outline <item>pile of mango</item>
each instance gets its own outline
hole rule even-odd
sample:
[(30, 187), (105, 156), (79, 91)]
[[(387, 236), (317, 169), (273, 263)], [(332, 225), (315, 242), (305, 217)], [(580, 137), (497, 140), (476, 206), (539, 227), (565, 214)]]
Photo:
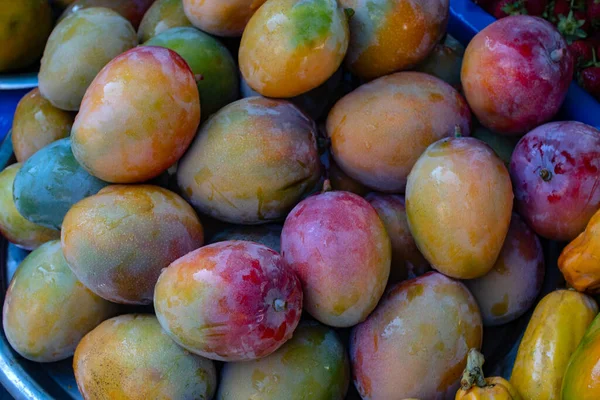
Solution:
[[(447, 34), (449, 0), (78, 0), (72, 1), (0, 0), (0, 45), (0, 71), (16, 71), (40, 60), (39, 85), (19, 102), (10, 136), (16, 161), (0, 172), (0, 233), (13, 244), (32, 251), (18, 267), (6, 294), (1, 322), (13, 350), (29, 360), (47, 364), (72, 357), (77, 385), (84, 399), (342, 400), (349, 397), (375, 400), (418, 399), (575, 400), (600, 399), (600, 319), (594, 295), (600, 292), (600, 130), (576, 121), (561, 121), (559, 112), (572, 77), (573, 58), (564, 39), (552, 25), (537, 17), (515, 16), (499, 20), (475, 36), (466, 48)], [(483, 331), (514, 322), (532, 309), (532, 315), (520, 344), (510, 379), (483, 376)], [(542, 295), (549, 246), (565, 246), (557, 263), (566, 280)], [(54, 25), (51, 9), (64, 8)]]

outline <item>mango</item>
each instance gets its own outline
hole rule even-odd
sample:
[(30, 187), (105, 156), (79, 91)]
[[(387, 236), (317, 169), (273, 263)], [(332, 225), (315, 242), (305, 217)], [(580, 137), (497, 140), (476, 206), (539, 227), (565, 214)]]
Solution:
[(470, 134), (470, 112), (467, 104), (460, 94), (449, 85), (439, 79), (422, 73), (412, 72), (403, 72), (383, 77), (361, 86), (337, 102), (328, 115), (326, 127), (328, 136), (331, 140), (331, 150), (336, 163), (347, 174), (361, 183), (377, 191), (392, 193), (404, 193), (407, 177), (417, 160), (427, 147), (438, 140), (455, 134), (457, 128), (465, 137)]
[(152, 38), (143, 45), (158, 46), (168, 48), (176, 52), (187, 62), (193, 73), (201, 75), (197, 82), (202, 110), (202, 119), (205, 120), (216, 111), (237, 99), (239, 92), (239, 84), (237, 68), (235, 61), (227, 49), (218, 41), (212, 37), (192, 27), (181, 27), (170, 29)]
[(350, 43), (345, 63), (353, 73), (365, 79), (374, 79), (395, 72), (413, 67), (425, 59), (444, 35), (449, 15), (449, 0), (423, 0), (419, 1), (405, 0), (340, 0), (341, 7), (350, 8), (356, 13), (350, 18)]
[(135, 31), (128, 21), (114, 11), (104, 8), (85, 9), (68, 17), (58, 23), (49, 38), (41, 62), (39, 77), (39, 90), (43, 97), (47, 99), (56, 107), (64, 110), (73, 111), (79, 110), (81, 102), (88, 87), (94, 78), (106, 64), (119, 54), (137, 45), (137, 39)]
[(431, 269), (427, 261), (419, 251), (410, 231), (407, 220), (404, 196), (370, 193), (364, 198), (374, 207), (383, 223), (391, 241), (392, 251), (392, 256), (389, 283), (394, 283), (420, 276)]
[(48, 0), (0, 0), (0, 42), (0, 73), (27, 67), (39, 60), (41, 56), (53, 26), (52, 12)]
[(63, 256), (59, 239), (44, 244), (28, 255), (18, 267), (7, 290), (3, 310), (3, 323), (4, 331), (11, 346), (22, 356), (35, 362), (53, 362), (65, 359), (73, 355), (80, 340), (100, 323), (116, 314), (117, 306), (97, 296), (79, 282), (69, 268)]
[(281, 220), (298, 202), (316, 186), (321, 174), (316, 138), (316, 125), (304, 113), (287, 101), (254, 97), (236, 101), (223, 108), (202, 126), (190, 148), (180, 161), (177, 172), (178, 184), (187, 200), (200, 211), (220, 220), (238, 224), (259, 224)]
[(266, 400), (277, 400), (281, 399), (296, 400), (344, 400), (348, 388), (350, 371), (348, 358), (343, 343), (333, 329), (312, 321), (301, 322), (296, 330), (293, 337), (274, 353), (262, 359), (248, 362), (226, 364), (222, 371), (217, 400), (257, 399)]
[(13, 197), (16, 207), (20, 214), (33, 223), (53, 229), (60, 230), (65, 215), (73, 205), (84, 198), (95, 194), (109, 184), (92, 176), (79, 165), (72, 154), (70, 138), (65, 138), (50, 144), (36, 153), (24, 163), (15, 178), (13, 185)]
[(592, 400), (600, 397), (600, 378), (597, 373), (600, 361), (600, 319), (597, 315), (583, 337), (569, 361), (563, 379), (561, 391), (561, 399), (566, 400)]
[(374, 400), (402, 399), (411, 397), (430, 400), (450, 399), (457, 391), (462, 373), (467, 363), (467, 354), (470, 348), (480, 349), (482, 338), (482, 326), (480, 313), (475, 300), (463, 284), (436, 272), (429, 272), (423, 276), (394, 285), (388, 290), (375, 311), (362, 323), (353, 328), (350, 339), (350, 356), (355, 384), (362, 398)]
[(89, 8), (96, 7), (104, 7), (112, 10), (118, 13), (128, 20), (132, 25), (134, 29), (137, 29), (143, 17), (146, 12), (154, 2), (155, 0), (82, 0), (76, 0), (69, 5), (69, 7), (61, 14), (59, 21), (63, 20), (70, 15)]
[(589, 222), (584, 232), (583, 232), (563, 249), (558, 260), (558, 266), (566, 280), (572, 287), (579, 291), (583, 292), (598, 293), (600, 289), (600, 266), (597, 261), (600, 256), (600, 209), (594, 215)]
[(75, 158), (91, 174), (103, 180), (114, 183), (133, 183), (142, 182), (156, 177), (173, 165), (184, 153), (194, 138), (200, 119), (200, 100), (194, 75), (183, 58), (173, 51), (165, 48), (148, 46), (135, 48), (113, 59), (95, 78), (86, 93), (72, 129), (72, 147)]
[(571, 357), (592, 321), (598, 312), (598, 307), (595, 301), (586, 295), (570, 290), (557, 290), (547, 295), (538, 303), (532, 316), (519, 346), (511, 377), (510, 382), (524, 399), (549, 400), (557, 400), (561, 398), (561, 387), (566, 368)]
[(0, 173), (0, 233), (9, 241), (22, 248), (29, 250), (33, 250), (48, 241), (60, 238), (60, 232), (49, 228), (34, 224), (23, 217), (17, 210), (13, 197), (13, 186), (15, 178), (22, 166), (21, 162), (7, 167)]
[(84, 337), (76, 350), (73, 365), (77, 385), (84, 399), (112, 400), (119, 399), (137, 400), (158, 399), (211, 399), (216, 391), (217, 375), (214, 363), (204, 358), (191, 354), (175, 344), (161, 328), (155, 316), (146, 314), (130, 314), (116, 317), (104, 322)]
[(461, 86), (461, 79), (460, 75), (465, 47), (453, 37), (447, 33), (445, 39), (436, 45), (426, 59), (420, 63), (415, 67), (415, 71), (423, 72), (436, 77), (451, 85), (458, 90)]
[(420, 157), (408, 177), (406, 196), (406, 208), (409, 226), (418, 248), (433, 268), (451, 277), (462, 279), (471, 279), (483, 276), (491, 270), (499, 255), (509, 229), (513, 202), (512, 186), (506, 167), (490, 147), (475, 138), (447, 138), (432, 144)]
[(324, 83), (340, 67), (348, 47), (349, 33), (347, 18), (336, 0), (276, 0), (265, 3), (251, 18), (243, 34), (239, 51), (239, 63), (242, 74), (249, 86), (263, 96), (279, 98), (291, 98), (314, 89)]
[(499, 256), (491, 270), (483, 277), (463, 281), (476, 299), (482, 314), (484, 326), (494, 326), (504, 324), (516, 319), (525, 313), (534, 303), (541, 290), (545, 273), (544, 253), (540, 240), (515, 212), (513, 213), (508, 233)]
[(138, 28), (138, 39), (140, 43), (144, 43), (153, 37), (171, 28), (180, 27), (193, 26), (184, 13), (183, 4), (181, 0), (156, 0), (145, 13)]
[(126, 304), (151, 304), (153, 297), (154, 286), (162, 269), (180, 257), (203, 245), (203, 228), (193, 209), (180, 197), (171, 191), (150, 185), (113, 185), (106, 187), (95, 195), (81, 200), (72, 207), (64, 218), (61, 236), (63, 252), (69, 266), (81, 282), (96, 294), (110, 301)]
[(12, 143), (15, 156), (18, 162), (24, 162), (36, 152), (47, 145), (59, 139), (69, 136), (74, 118), (73, 114), (54, 107), (50, 102), (41, 96), (38, 88), (35, 88), (24, 96), (19, 102), (15, 111), (12, 126)]
[(194, 26), (208, 33), (219, 36), (240, 36), (249, 20), (256, 11), (267, 0), (183, 0), (183, 5), (185, 13)]
[(305, 296), (304, 309), (320, 322), (336, 327), (349, 327), (365, 320), (375, 307), (383, 294), (388, 280), (392, 253), (390, 239), (383, 224), (374, 208), (363, 198), (348, 192), (327, 192), (303, 200), (291, 211), (285, 221), (281, 237), (282, 255), (285, 261), (296, 273), (301, 281)]
[(300, 281), (278, 253), (261, 244), (244, 241), (227, 241), (205, 246), (178, 259), (162, 272), (156, 286), (154, 296), (154, 307), (161, 326), (174, 341), (191, 352), (211, 359), (225, 361), (248, 361), (268, 356), (290, 339), (300, 319), (303, 297)]

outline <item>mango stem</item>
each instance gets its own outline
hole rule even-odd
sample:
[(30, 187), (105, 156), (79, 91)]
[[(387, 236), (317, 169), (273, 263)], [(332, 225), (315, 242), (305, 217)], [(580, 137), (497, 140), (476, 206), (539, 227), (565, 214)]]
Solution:
[(461, 380), (461, 388), (466, 391), (475, 385), (479, 387), (485, 387), (486, 384), (483, 372), (482, 367), (485, 361), (484, 357), (477, 349), (473, 348), (469, 350), (467, 361), (467, 365), (463, 373)]

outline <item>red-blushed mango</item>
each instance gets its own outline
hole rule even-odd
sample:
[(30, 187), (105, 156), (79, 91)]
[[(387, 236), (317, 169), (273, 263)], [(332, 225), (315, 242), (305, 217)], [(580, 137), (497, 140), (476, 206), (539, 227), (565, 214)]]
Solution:
[(565, 97), (573, 76), (573, 61), (566, 42), (558, 30), (550, 23), (538, 17), (520, 15), (503, 18), (493, 23), (477, 34), (470, 42), (465, 53), (462, 66), (461, 77), (464, 93), (473, 112), (484, 126), (498, 133), (511, 134), (522, 134), (551, 119), (558, 111)]
[(301, 316), (303, 296), (300, 281), (278, 253), (261, 244), (245, 241), (225, 241), (203, 247), (177, 260), (161, 273), (155, 288), (154, 305), (157, 317), (163, 328), (178, 344), (192, 352), (212, 359), (226, 361), (247, 361), (268, 356), (291, 338)]
[(502, 160), (483, 142), (473, 138), (447, 138), (432, 144), (418, 160), (408, 178), (406, 197), (406, 209), (409, 226), (419, 250), (436, 270), (454, 278), (469, 279), (481, 277), (491, 270), (499, 255), (509, 228), (514, 197), (508, 172)]
[(420, 277), (397, 284), (389, 289), (374, 312), (367, 320), (353, 329), (350, 340), (350, 354), (355, 384), (363, 399), (378, 400), (403, 399), (409, 397), (431, 400), (452, 398), (457, 391), (461, 375), (466, 365), (468, 351), (472, 348), (480, 349), (482, 341), (482, 327), (481, 316), (475, 300), (463, 284), (436, 272), (430, 272)]
[(20, 162), (7, 167), (0, 174), (0, 233), (7, 239), (14, 244), (27, 250), (32, 250), (46, 242), (60, 237), (60, 232), (56, 230), (50, 229), (33, 223), (24, 218), (18, 211), (15, 205), (13, 197), (13, 184), (16, 176), (22, 165)]
[(6, 294), (3, 311), (3, 325), (9, 344), (22, 356), (35, 362), (53, 362), (65, 359), (73, 355), (76, 347), (82, 338), (104, 320), (116, 314), (117, 306), (97, 296), (79, 282), (69, 268), (63, 256), (59, 239), (44, 244), (26, 257), (16, 270)]
[(306, 321), (301, 323), (295, 331), (293, 337), (275, 352), (264, 358), (255, 361), (226, 364), (222, 371), (217, 400), (257, 399), (264, 400), (302, 399), (313, 400), (343, 400), (348, 389), (350, 370), (348, 358), (343, 343), (333, 329), (322, 325), (315, 321)]
[(189, 150), (179, 162), (177, 173), (178, 184), (185, 197), (200, 211), (223, 221), (239, 224), (260, 224), (282, 219), (301, 198), (314, 188), (320, 177), (321, 171), (316, 139), (316, 125), (304, 113), (287, 101), (254, 97), (240, 100), (230, 104), (219, 111), (203, 125)]
[(18, 1), (8, 0), (0, 0), (0, 7), (1, 11), (0, 16), (0, 73), (11, 70), (16, 70), (30, 65), (38, 61), (43, 52), (46, 41), (52, 30), (53, 23), (52, 10), (47, 0), (22, 0)]
[(389, 283), (394, 283), (413, 278), (422, 275), (430, 269), (429, 264), (418, 249), (410, 231), (406, 215), (405, 202), (405, 196), (370, 193), (365, 198), (374, 207), (383, 223), (390, 238), (392, 249), (392, 256)]
[(182, 0), (156, 0), (144, 15), (138, 30), (138, 39), (141, 44), (155, 36), (171, 28), (192, 26), (191, 22), (189, 21), (184, 12)]
[(336, 327), (350, 327), (364, 320), (376, 306), (384, 291), (388, 280), (392, 253), (389, 237), (383, 224), (374, 208), (364, 199), (350, 192), (327, 192), (303, 200), (289, 214), (285, 222), (281, 238), (282, 255), (286, 263), (296, 272), (302, 283), (305, 309), (316, 319), (328, 325)]
[(249, 20), (256, 11), (267, 0), (183, 0), (183, 5), (185, 14), (192, 24), (203, 31), (214, 35), (232, 37), (241, 36)]
[(156, 186), (146, 185), (113, 185), (103, 189), (93, 196), (84, 199), (75, 204), (66, 215), (63, 222), (61, 236), (63, 251), (68, 264), (80, 281), (94, 292), (107, 300), (125, 304), (148, 304), (152, 302), (154, 286), (162, 269), (180, 257), (200, 247), (203, 243), (203, 228), (195, 212), (181, 197), (170, 191)]
[(15, 111), (12, 126), (12, 144), (16, 159), (20, 162), (24, 162), (32, 155), (43, 147), (59, 139), (69, 136), (75, 115), (54, 107), (50, 102), (41, 96), (38, 88), (35, 88), (24, 96), (19, 102)]
[(484, 277), (463, 281), (477, 300), (485, 326), (493, 326), (507, 323), (517, 318), (526, 312), (534, 303), (541, 289), (545, 273), (544, 256), (542, 247), (538, 238), (516, 213), (513, 213), (509, 230), (500, 254), (493, 268)]
[(181, 157), (193, 139), (200, 121), (200, 104), (198, 88), (193, 74), (185, 60), (171, 49), (149, 46), (135, 48), (113, 59), (96, 77), (86, 92), (72, 129), (72, 146), (74, 155), (78, 162), (93, 175), (105, 181), (116, 183), (127, 183), (142, 182), (155, 177), (167, 169)]
[(116, 317), (104, 322), (84, 337), (76, 350), (73, 365), (77, 385), (84, 399), (106, 400), (193, 399), (211, 400), (216, 390), (217, 375), (214, 363), (210, 360), (191, 354), (174, 343), (162, 329), (155, 316), (147, 314), (130, 314)]
[(343, 10), (335, 0), (271, 0), (263, 5), (250, 20), (243, 34), (239, 51), (239, 63), (242, 74), (249, 86), (264, 96), (280, 98), (290, 98), (309, 91), (323, 84), (340, 66), (348, 48), (349, 32), (347, 18)]
[(67, 17), (72, 14), (91, 7), (103, 7), (111, 9), (118, 13), (128, 20), (136, 30), (137, 29), (143, 17), (155, 0), (76, 0), (61, 14), (59, 21)]
[(398, 71), (408, 69), (423, 61), (445, 34), (449, 13), (449, 0), (340, 0), (340, 4), (344, 7), (352, 8), (355, 13), (350, 20), (350, 43), (346, 60), (347, 65), (353, 73), (363, 78), (372, 79)]
[(405, 189), (407, 177), (417, 159), (429, 145), (444, 137), (454, 135), (457, 128), (464, 137), (470, 134), (471, 115), (467, 104), (460, 94), (449, 85), (439, 79), (426, 74), (415, 72), (402, 72), (380, 78), (358, 88), (338, 101), (329, 114), (327, 121), (327, 133), (330, 138), (333, 157), (343, 171), (365, 185), (382, 192), (402, 193)]
[(551, 240), (562, 241), (572, 240), (585, 230), (586, 226), (596, 211), (600, 209), (600, 130), (577, 121), (562, 121), (545, 124), (531, 131), (520, 140), (513, 152), (510, 164), (510, 171), (515, 193), (517, 210), (532, 229), (541, 236)]
[(115, 11), (105, 8), (94, 8), (83, 10), (70, 16), (59, 22), (48, 39), (41, 62), (39, 76), (39, 92), (56, 107), (66, 110), (73, 111), (79, 110), (81, 102), (87, 89), (101, 69), (115, 57), (138, 44), (135, 31), (129, 22)]

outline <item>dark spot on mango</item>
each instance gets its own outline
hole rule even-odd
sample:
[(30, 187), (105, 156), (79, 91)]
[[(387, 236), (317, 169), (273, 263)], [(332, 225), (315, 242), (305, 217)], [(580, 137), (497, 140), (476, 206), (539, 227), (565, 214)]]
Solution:
[(502, 300), (502, 302), (494, 304), (491, 309), (492, 314), (495, 316), (501, 316), (505, 315), (508, 310), (508, 294), (505, 294)]

